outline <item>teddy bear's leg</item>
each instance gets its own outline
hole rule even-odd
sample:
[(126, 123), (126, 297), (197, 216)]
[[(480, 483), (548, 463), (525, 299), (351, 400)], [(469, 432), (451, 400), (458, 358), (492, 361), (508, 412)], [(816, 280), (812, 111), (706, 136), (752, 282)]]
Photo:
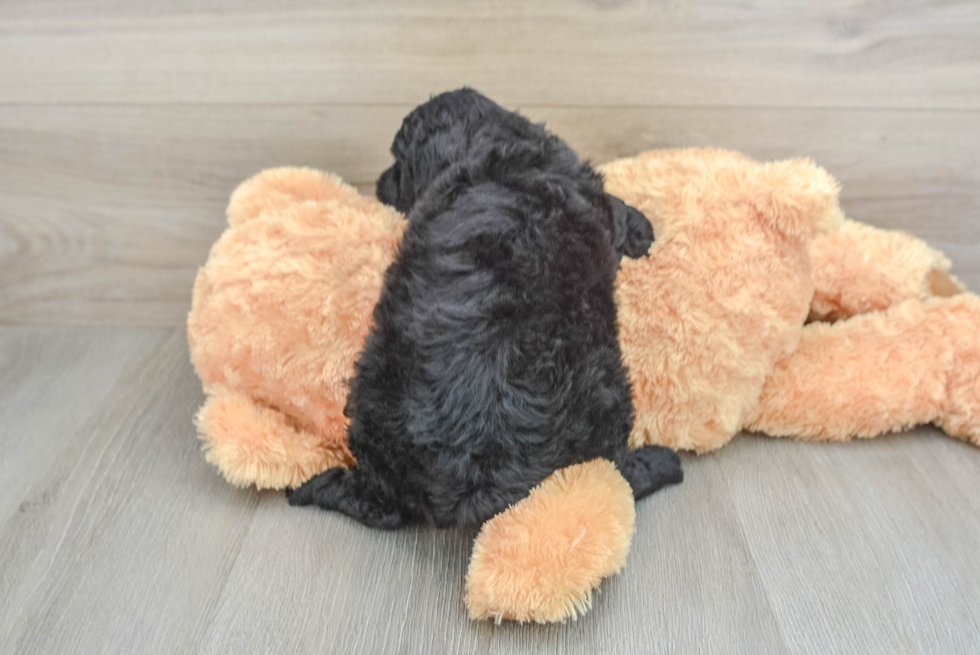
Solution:
[(353, 459), (345, 445), (334, 443), (320, 435), (297, 428), (287, 416), (274, 409), (258, 405), (251, 399), (243, 394), (217, 387), (209, 390), (209, 397), (196, 416), (195, 422), (206, 453), (206, 460), (217, 467), (229, 483), (239, 486), (255, 485), (259, 489), (281, 489), (298, 486), (318, 473), (330, 468), (351, 466)]
[(884, 230), (846, 219), (839, 230), (815, 237), (809, 244), (815, 290), (809, 320), (833, 321), (890, 307), (910, 298), (948, 297), (964, 291), (964, 287), (949, 271), (951, 262), (940, 252), (930, 247), (923, 241), (903, 232)]
[(964, 293), (957, 297), (946, 300), (944, 304), (948, 304), (949, 330), (954, 333), (954, 361), (947, 379), (947, 391), (942, 413), (936, 420), (936, 424), (949, 434), (980, 446), (980, 300), (973, 294)]
[(812, 323), (805, 328), (797, 351), (779, 363), (765, 383), (760, 401), (744, 427), (772, 435), (814, 440), (845, 440), (855, 437), (870, 437), (933, 421), (952, 435), (980, 446), (980, 299), (968, 292), (951, 298), (911, 299), (884, 311), (861, 315), (834, 324)]
[(466, 604), (472, 619), (518, 620), (545, 623), (577, 618), (591, 607), (591, 593), (604, 578), (619, 572), (625, 563), (634, 531), (635, 512), (632, 489), (612, 462), (603, 458), (561, 469), (535, 487), (528, 496), (484, 524), (474, 544), (467, 576)]
[(235, 227), (252, 219), (267, 211), (283, 210), (299, 202), (310, 200), (324, 201), (345, 198), (353, 202), (359, 198), (358, 192), (335, 175), (308, 168), (294, 167), (279, 167), (265, 170), (242, 182), (232, 193), (227, 210), (227, 218), (230, 226)]

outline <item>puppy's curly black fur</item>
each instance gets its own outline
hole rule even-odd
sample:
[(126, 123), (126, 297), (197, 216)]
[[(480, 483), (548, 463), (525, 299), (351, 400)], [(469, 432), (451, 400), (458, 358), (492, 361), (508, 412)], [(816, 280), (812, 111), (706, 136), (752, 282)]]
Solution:
[(639, 498), (682, 478), (679, 460), (671, 450), (653, 446), (630, 451), (626, 443), (634, 420), (630, 388), (619, 350), (613, 284), (621, 255), (644, 256), (653, 240), (653, 230), (643, 215), (604, 193), (601, 177), (558, 138), (468, 88), (436, 96), (407, 116), (391, 148), (397, 162), (378, 181), (378, 198), (406, 213), (409, 221), (397, 258), (387, 271), (372, 330), (357, 364), (346, 411), (350, 418), (349, 445), (358, 462), (354, 469), (329, 469), (288, 494), (291, 505), (312, 504), (341, 512), (369, 526), (391, 529), (413, 522), (474, 528), (528, 494), (532, 488), (557, 469), (602, 456), (615, 462)]

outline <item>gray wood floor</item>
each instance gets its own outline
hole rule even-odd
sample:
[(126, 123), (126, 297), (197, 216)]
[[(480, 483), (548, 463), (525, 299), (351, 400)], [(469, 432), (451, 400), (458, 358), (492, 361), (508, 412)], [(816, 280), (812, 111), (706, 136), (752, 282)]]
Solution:
[(461, 598), (470, 541), (464, 534), (421, 529), (389, 533), (368, 530), (336, 514), (289, 508), (280, 494), (232, 489), (203, 461), (189, 426), (202, 397), (180, 328), (111, 328), (36, 329), (9, 327), (0, 332), (0, 444), (0, 651), (16, 653), (518, 653), (692, 653), (969, 653), (980, 641), (980, 558), (980, 452), (930, 429), (856, 444), (805, 444), (743, 435), (714, 455), (685, 458), (687, 481), (639, 504), (635, 542), (625, 572), (601, 586), (593, 610), (578, 622), (548, 627), (470, 623)]
[(321, 511), (289, 509), (280, 494), (231, 489), (202, 459), (190, 420), (203, 398), (189, 361), (183, 325), (195, 273), (224, 224), (223, 207), (235, 183), (264, 167), (297, 163), (335, 171), (367, 192), (388, 161), (387, 148), (403, 114), (431, 93), (469, 84), (547, 124), (596, 162), (654, 147), (709, 145), (738, 149), (761, 158), (811, 155), (842, 181), (844, 210), (854, 219), (913, 232), (948, 252), (961, 279), (980, 289), (980, 5), (971, 0), (923, 2), (620, 2), (375, 0), (305, 3), (298, 0), (1, 0), (0, 5), (0, 653), (822, 653), (980, 653), (980, 452), (929, 428), (857, 444), (804, 444), (743, 435), (718, 453), (685, 459), (687, 482), (640, 503), (634, 544), (625, 573), (602, 584), (592, 612), (577, 622), (556, 626), (498, 626), (467, 621), (461, 597), (470, 541), (466, 535), (422, 529), (382, 534)]

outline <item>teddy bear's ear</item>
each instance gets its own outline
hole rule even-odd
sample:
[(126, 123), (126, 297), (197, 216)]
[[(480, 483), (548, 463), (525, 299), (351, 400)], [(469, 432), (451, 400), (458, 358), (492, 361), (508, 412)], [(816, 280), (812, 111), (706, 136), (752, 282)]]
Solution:
[(228, 223), (233, 228), (268, 211), (280, 210), (297, 203), (309, 200), (329, 200), (344, 197), (356, 198), (358, 192), (337, 176), (308, 168), (288, 167), (280, 167), (263, 171), (243, 182), (232, 193), (227, 210)]
[(758, 167), (754, 182), (748, 190), (751, 202), (756, 206), (762, 217), (783, 233), (793, 237), (804, 238), (837, 229), (844, 218), (839, 206), (839, 184), (827, 171), (808, 159), (800, 158), (763, 164)]

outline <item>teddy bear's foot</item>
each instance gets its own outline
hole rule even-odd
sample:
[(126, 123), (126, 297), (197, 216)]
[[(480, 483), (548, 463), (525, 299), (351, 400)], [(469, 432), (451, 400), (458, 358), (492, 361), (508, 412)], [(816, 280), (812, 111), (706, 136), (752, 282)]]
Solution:
[(949, 273), (950, 260), (921, 240), (903, 232), (884, 230), (851, 220), (845, 220), (839, 230), (814, 238), (809, 245), (815, 291), (811, 306), (809, 320), (834, 321), (891, 307), (911, 298), (949, 297), (964, 291), (964, 285)]
[(980, 445), (980, 299), (969, 293), (949, 298), (911, 299), (885, 311), (862, 315), (833, 324), (815, 323), (807, 326), (796, 352), (779, 363), (767, 381), (758, 405), (750, 416), (745, 428), (773, 435), (818, 440), (845, 440), (856, 437), (871, 437), (933, 421), (952, 435)]
[(273, 409), (257, 405), (245, 395), (217, 387), (198, 413), (195, 420), (208, 462), (217, 467), (228, 482), (237, 486), (254, 486), (260, 489), (281, 489), (298, 486), (322, 471), (336, 467), (349, 467), (354, 460), (345, 445), (330, 442), (319, 435), (297, 428), (285, 415)]
[(625, 563), (634, 530), (635, 511), (631, 487), (609, 460), (598, 459), (559, 470), (534, 488), (529, 496), (496, 516), (484, 525), (475, 541), (468, 572), (466, 602), (471, 618), (547, 623), (575, 619), (590, 608), (592, 592), (603, 578), (619, 572)]
[(941, 415), (936, 420), (936, 424), (951, 435), (980, 446), (980, 298), (972, 294), (963, 294), (946, 302), (948, 319), (947, 331), (954, 344), (953, 363), (947, 379), (946, 394)]
[(360, 197), (357, 191), (335, 175), (308, 168), (294, 167), (279, 167), (265, 170), (239, 184), (230, 197), (227, 213), (228, 222), (231, 227), (235, 227), (252, 219), (266, 212), (285, 210), (299, 202), (311, 200), (320, 201), (328, 201), (342, 198), (353, 203), (357, 201)]

